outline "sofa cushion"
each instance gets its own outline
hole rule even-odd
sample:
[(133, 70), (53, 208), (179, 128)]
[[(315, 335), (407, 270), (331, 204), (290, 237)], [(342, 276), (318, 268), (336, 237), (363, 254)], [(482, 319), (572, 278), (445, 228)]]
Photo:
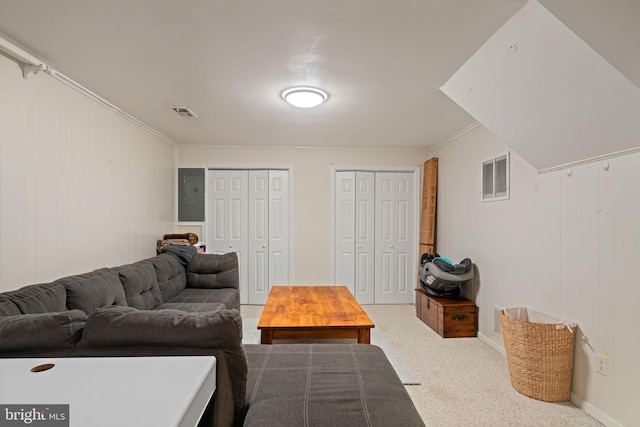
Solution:
[(141, 346), (160, 346), (213, 348), (226, 347), (234, 343), (241, 347), (242, 330), (241, 319), (237, 310), (228, 310), (212, 312), (187, 312), (176, 310), (139, 310), (129, 307), (104, 307), (96, 310), (88, 319), (85, 326), (81, 342), (81, 346), (98, 347)]
[(19, 314), (29, 314), (55, 312), (67, 311), (66, 300), (66, 291), (63, 285), (52, 283), (46, 284), (40, 284), (30, 285), (13, 291), (5, 292), (4, 296), (15, 304), (19, 310)]
[(224, 310), (228, 310), (227, 306), (221, 303), (174, 303), (170, 302), (161, 304), (154, 308), (154, 310), (166, 310), (164, 309), (178, 310), (190, 312), (202, 312)]
[(97, 308), (114, 305), (126, 305), (125, 293), (117, 274), (114, 270), (106, 268), (102, 268), (89, 273), (66, 277), (56, 280), (55, 284), (61, 284), (65, 286), (67, 294), (67, 307), (70, 309), (78, 309), (82, 310), (89, 315), (93, 313)]
[(208, 289), (186, 288), (183, 291), (168, 301), (165, 302), (170, 303), (187, 304), (192, 303), (217, 303), (224, 304), (227, 309), (240, 309), (239, 300), (239, 292), (237, 289), (227, 288), (212, 290)]
[(127, 305), (139, 309), (151, 309), (162, 303), (162, 296), (157, 281), (156, 271), (152, 263), (148, 261), (140, 261), (135, 263), (114, 268), (118, 275), (124, 289)]
[(405, 388), (384, 353), (379, 347), (359, 344), (324, 344), (249, 345), (244, 345), (248, 358), (249, 374), (247, 386), (247, 402), (249, 409), (243, 425), (264, 427), (313, 425), (334, 426), (359, 426), (363, 425), (386, 426), (425, 426)]
[(186, 284), (186, 278), (185, 269), (177, 258), (171, 254), (163, 253), (148, 260), (153, 264), (156, 271), (157, 282), (164, 302), (168, 301), (185, 288)]
[(25, 314), (13, 316), (0, 317), (0, 353), (72, 347), (78, 340), (87, 317), (82, 310), (70, 310), (65, 312), (51, 313)]
[(17, 315), (21, 314), (19, 309), (12, 300), (5, 295), (0, 293), (0, 316), (6, 316)]
[(187, 287), (200, 288), (237, 288), (239, 282), (238, 263), (237, 254), (234, 252), (220, 255), (216, 254), (206, 254), (196, 253), (186, 267)]

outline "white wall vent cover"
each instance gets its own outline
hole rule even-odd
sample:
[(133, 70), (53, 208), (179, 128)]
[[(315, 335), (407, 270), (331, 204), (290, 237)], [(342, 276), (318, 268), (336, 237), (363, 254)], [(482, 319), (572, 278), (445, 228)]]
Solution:
[(539, 171), (556, 169), (562, 166), (640, 148), (640, 89), (592, 49), (537, 1), (531, 0), (504, 25), (440, 88), (443, 92)]

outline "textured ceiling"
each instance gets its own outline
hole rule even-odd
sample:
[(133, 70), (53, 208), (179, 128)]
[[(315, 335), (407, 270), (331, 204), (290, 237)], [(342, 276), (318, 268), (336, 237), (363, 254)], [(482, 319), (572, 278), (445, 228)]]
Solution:
[[(526, 3), (522, 0), (332, 0), (213, 1), (209, 0), (108, 0), (0, 0), (0, 35), (181, 145), (193, 145), (428, 149), (476, 122), (438, 89), (503, 24)], [(640, 0), (544, 0), (540, 2), (638, 86), (640, 86)], [(296, 109), (281, 101), (280, 91), (292, 85), (319, 86), (330, 93), (330, 101), (315, 109)], [(190, 107), (199, 118), (180, 117), (169, 108), (176, 105)]]

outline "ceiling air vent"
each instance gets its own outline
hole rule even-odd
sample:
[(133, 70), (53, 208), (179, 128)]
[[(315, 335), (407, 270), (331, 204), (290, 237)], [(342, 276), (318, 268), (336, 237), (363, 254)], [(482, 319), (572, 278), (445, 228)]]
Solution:
[(186, 117), (190, 117), (197, 118), (197, 116), (190, 108), (186, 107), (181, 107), (175, 106), (170, 108), (172, 108), (175, 112), (182, 116)]

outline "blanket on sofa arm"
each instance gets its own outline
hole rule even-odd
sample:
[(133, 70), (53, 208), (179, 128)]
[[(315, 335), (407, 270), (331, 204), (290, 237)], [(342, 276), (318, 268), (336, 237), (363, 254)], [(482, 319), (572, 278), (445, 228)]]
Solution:
[(360, 344), (296, 344), (252, 345), (244, 345), (248, 360), (247, 403), (249, 407), (244, 423), (244, 427), (349, 426), (381, 426), (424, 427), (423, 422), (404, 386), (382, 350), (376, 346)]

